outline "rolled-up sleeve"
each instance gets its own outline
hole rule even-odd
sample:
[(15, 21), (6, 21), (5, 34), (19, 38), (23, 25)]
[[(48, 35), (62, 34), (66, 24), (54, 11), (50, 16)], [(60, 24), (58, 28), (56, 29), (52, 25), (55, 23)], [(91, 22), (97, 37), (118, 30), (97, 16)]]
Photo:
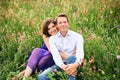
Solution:
[(84, 41), (82, 36), (80, 35), (77, 39), (77, 43), (76, 52), (76, 56), (77, 60), (76, 60), (81, 66), (82, 61), (83, 63), (84, 55)]

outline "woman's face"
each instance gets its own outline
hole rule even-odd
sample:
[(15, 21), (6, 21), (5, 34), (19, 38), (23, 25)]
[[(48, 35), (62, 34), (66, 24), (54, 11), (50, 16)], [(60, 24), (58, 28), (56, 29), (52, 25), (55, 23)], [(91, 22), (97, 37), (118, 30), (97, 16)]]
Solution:
[(55, 24), (51, 23), (48, 25), (48, 33), (51, 35), (55, 35), (58, 31)]

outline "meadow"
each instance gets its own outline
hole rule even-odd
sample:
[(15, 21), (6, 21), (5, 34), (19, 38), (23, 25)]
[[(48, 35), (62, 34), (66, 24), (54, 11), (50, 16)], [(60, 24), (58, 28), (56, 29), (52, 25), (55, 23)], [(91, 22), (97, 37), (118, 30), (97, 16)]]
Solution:
[[(35, 47), (39, 47), (42, 45), (43, 41), (41, 34), (41, 26), (40, 28), (42, 21), (46, 18), (54, 18), (60, 13), (65, 13), (68, 15), (70, 23), (70, 29), (79, 33), (83, 35), (84, 39), (84, 44), (85, 58), (83, 63), (81, 67), (81, 72), (77, 75), (78, 80), (120, 80), (120, 59), (115, 58), (117, 57), (115, 56), (120, 55), (120, 0), (0, 0), (0, 80), (12, 80), (10, 79), (21, 71), (25, 69), (24, 63), (28, 62), (27, 61), (28, 55)], [(37, 80), (37, 75), (34, 75), (27, 80)]]

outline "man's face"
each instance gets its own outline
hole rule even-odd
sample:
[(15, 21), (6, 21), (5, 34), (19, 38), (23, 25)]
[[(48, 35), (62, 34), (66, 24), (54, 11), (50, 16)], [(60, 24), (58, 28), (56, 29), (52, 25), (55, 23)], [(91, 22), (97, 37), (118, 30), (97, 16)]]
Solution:
[(66, 17), (58, 17), (57, 20), (57, 28), (58, 28), (60, 32), (64, 32), (68, 31), (69, 26), (69, 22), (68, 22)]

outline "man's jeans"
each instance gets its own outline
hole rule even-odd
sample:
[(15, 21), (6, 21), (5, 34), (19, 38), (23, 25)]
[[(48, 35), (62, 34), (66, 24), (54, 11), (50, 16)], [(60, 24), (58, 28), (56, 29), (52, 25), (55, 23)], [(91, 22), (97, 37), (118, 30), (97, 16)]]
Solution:
[[(49, 73), (55, 70), (56, 69), (62, 71), (62, 69), (56, 65), (53, 66), (47, 69), (40, 74), (39, 73), (38, 80), (49, 80), (51, 79), (47, 78), (48, 74)], [(74, 63), (76, 61), (76, 57), (75, 56), (72, 56), (68, 57), (65, 63), (66, 64)], [(75, 77), (68, 75), (68, 80), (76, 80), (76, 77)]]

